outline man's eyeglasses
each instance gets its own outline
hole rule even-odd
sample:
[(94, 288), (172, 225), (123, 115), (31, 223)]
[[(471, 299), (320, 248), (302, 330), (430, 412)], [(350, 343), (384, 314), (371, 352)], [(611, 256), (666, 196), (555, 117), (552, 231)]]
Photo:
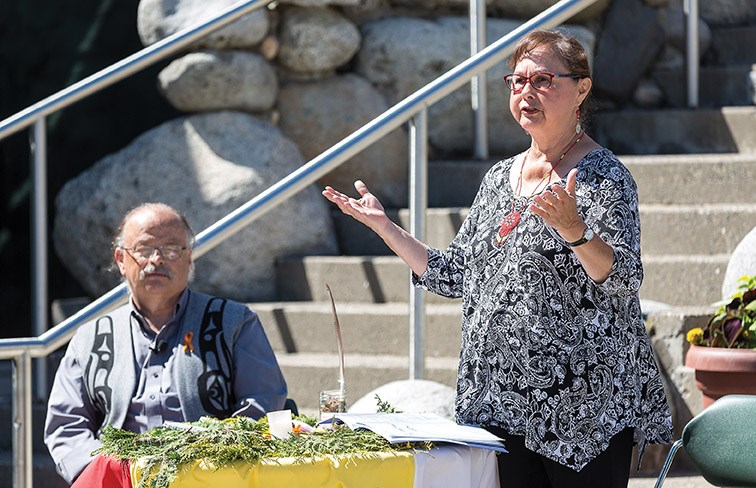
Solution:
[(149, 246), (144, 245), (131, 248), (123, 247), (123, 249), (133, 257), (136, 261), (147, 261), (154, 255), (157, 250), (164, 260), (172, 261), (178, 259), (188, 247), (186, 246), (177, 245)]
[(503, 79), (508, 89), (510, 89), (513, 93), (518, 94), (524, 89), (525, 85), (529, 82), (534, 89), (539, 90), (544, 90), (549, 88), (552, 84), (553, 78), (565, 78), (578, 79), (583, 78), (579, 75), (575, 74), (557, 74), (546, 72), (537, 72), (530, 76), (526, 76), (519, 74), (507, 74)]

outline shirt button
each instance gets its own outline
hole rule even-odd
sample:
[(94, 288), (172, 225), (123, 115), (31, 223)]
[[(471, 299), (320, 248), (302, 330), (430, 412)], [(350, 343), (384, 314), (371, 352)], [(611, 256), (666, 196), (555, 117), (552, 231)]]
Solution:
[(160, 377), (159, 376), (159, 374), (157, 373), (153, 373), (153, 377), (156, 378)]
[(153, 400), (155, 399), (155, 395), (153, 394), (152, 396), (151, 394), (149, 398), (152, 400)]

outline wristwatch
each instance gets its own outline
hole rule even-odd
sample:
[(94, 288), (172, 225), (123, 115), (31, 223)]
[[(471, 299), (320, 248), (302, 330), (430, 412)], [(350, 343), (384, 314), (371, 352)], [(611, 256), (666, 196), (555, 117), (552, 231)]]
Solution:
[(586, 227), (581, 238), (573, 242), (566, 242), (567, 246), (572, 247), (576, 247), (586, 243), (590, 241), (594, 238), (595, 234), (593, 230), (589, 227)]

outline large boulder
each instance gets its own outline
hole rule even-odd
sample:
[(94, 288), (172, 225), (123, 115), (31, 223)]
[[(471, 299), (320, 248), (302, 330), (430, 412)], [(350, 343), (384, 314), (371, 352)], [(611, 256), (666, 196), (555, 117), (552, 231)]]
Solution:
[(738, 280), (742, 277), (747, 275), (752, 276), (756, 275), (756, 227), (747, 234), (734, 250), (731, 256), (726, 270), (722, 288), (722, 299), (728, 299), (738, 288)]
[[(215, 16), (223, 10), (237, 3), (237, 0), (140, 0), (137, 13), (137, 28), (140, 39), (145, 46), (153, 44), (180, 31), (196, 25)], [(242, 17), (233, 23), (205, 37), (197, 42), (196, 46), (219, 49), (250, 48), (259, 44), (265, 37), (270, 27), (270, 22), (267, 10), (262, 7)]]
[(255, 112), (261, 112), (271, 109), (275, 104), (278, 91), (278, 80), (274, 69), (269, 62), (259, 55), (243, 51), (224, 51), (211, 50), (190, 53), (173, 61), (159, 73), (158, 78), (160, 90), (174, 107), (184, 112), (196, 112), (228, 109)]
[(756, 22), (756, 11), (753, 0), (708, 0), (699, 2), (700, 16), (711, 25), (716, 26), (736, 26)]
[[(594, 66), (594, 90), (617, 102), (624, 102), (631, 98), (637, 85), (654, 62), (664, 46), (665, 35), (664, 30), (658, 21), (656, 11), (639, 0), (614, 0), (607, 10), (603, 28), (597, 43), (598, 49)], [(633, 19), (632, 23), (627, 21)]]
[(284, 10), (279, 31), (281, 45), (278, 60), (281, 66), (293, 73), (308, 76), (329, 74), (349, 61), (359, 49), (361, 40), (359, 31), (352, 21), (332, 9), (316, 7), (292, 7)]
[[(238, 112), (215, 112), (169, 121), (143, 134), (124, 149), (106, 157), (63, 187), (56, 199), (54, 242), (57, 253), (88, 293), (94, 296), (102, 294), (117, 284), (120, 278), (117, 273), (107, 272), (112, 259), (111, 243), (113, 231), (124, 214), (138, 204), (151, 201), (168, 203), (185, 214), (196, 232), (201, 231), (244, 204), (298, 168), (303, 162), (297, 147), (275, 127), (250, 115)], [(314, 254), (336, 254), (337, 246), (327, 205), (314, 186), (307, 186), (296, 197), (281, 203), (197, 261), (195, 282), (198, 290), (243, 301), (261, 301), (275, 299), (274, 263), (279, 256)]]
[[(281, 115), (280, 126), (287, 135), (297, 143), (304, 157), (309, 160), (319, 155), (386, 110), (388, 106), (382, 96), (369, 82), (357, 75), (350, 74), (315, 82), (290, 82), (281, 87), (278, 106)], [(408, 147), (407, 136), (403, 128), (398, 128), (319, 180), (321, 186), (329, 185), (346, 192), (353, 193), (353, 182), (357, 179), (362, 179), (384, 204), (391, 207), (405, 207), (408, 199)]]

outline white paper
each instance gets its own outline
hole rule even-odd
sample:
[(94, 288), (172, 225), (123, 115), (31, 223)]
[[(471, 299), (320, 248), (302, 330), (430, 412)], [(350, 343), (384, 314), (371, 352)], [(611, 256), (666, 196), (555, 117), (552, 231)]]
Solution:
[(366, 414), (348, 413), (337, 413), (334, 418), (345, 424), (353, 430), (362, 429), (370, 430), (383, 437), (392, 443), (429, 441), (434, 442), (446, 442), (506, 452), (501, 439), (482, 428), (475, 426), (459, 425), (452, 421), (435, 414), (405, 413), (370, 413)]

